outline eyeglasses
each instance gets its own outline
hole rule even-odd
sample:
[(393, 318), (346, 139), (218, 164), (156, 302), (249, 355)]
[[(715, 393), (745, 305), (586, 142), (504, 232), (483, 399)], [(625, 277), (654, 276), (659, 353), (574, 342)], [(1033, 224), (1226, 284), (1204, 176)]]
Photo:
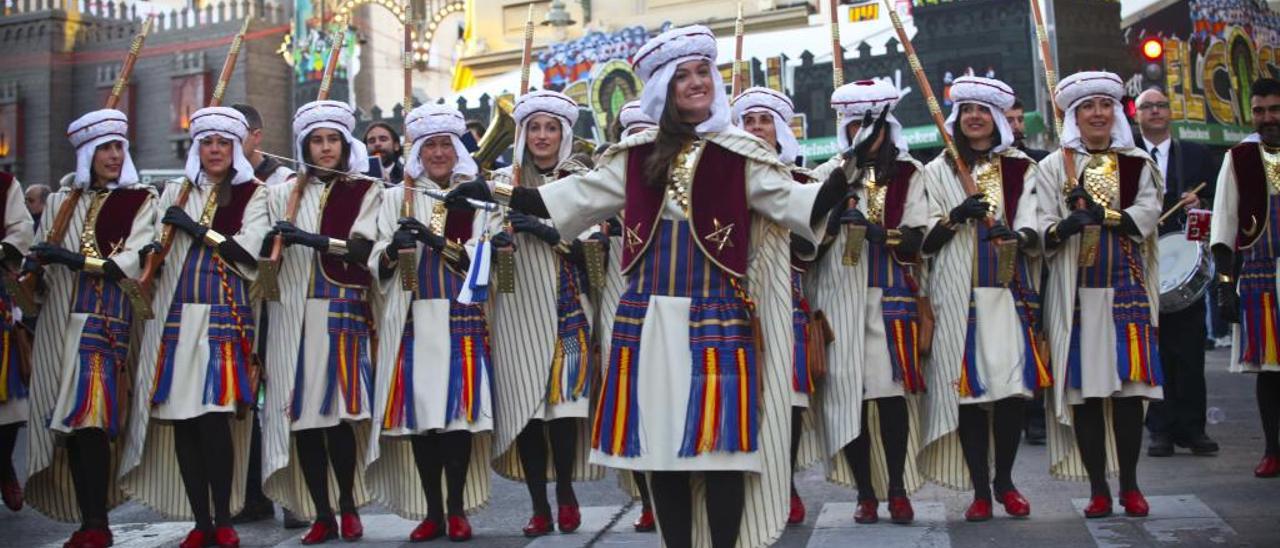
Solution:
[(1138, 109), (1143, 111), (1154, 110), (1167, 110), (1171, 107), (1169, 102), (1147, 102), (1138, 106)]

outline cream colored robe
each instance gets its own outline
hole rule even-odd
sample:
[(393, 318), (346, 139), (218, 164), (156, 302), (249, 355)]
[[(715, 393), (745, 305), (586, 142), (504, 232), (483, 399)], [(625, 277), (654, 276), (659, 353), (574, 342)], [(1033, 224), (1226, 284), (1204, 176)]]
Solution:
[[(296, 459), (291, 432), (303, 424), (310, 428), (336, 425), (343, 413), (340, 391), (335, 391), (335, 413), (329, 417), (309, 416), (314, 404), (305, 406), (297, 424), (292, 421), (289, 414), (299, 353), (303, 344), (329, 346), (327, 341), (305, 341), (303, 335), (306, 321), (325, 321), (305, 315), (312, 276), (318, 256), (315, 250), (300, 244), (283, 249), (279, 271), (280, 302), (267, 302), (270, 318), (270, 339), (265, 364), (267, 383), (265, 405), (259, 415), (262, 425), (263, 447), (263, 488), (268, 497), (304, 518), (314, 518), (315, 510)], [(374, 183), (365, 194), (349, 237), (377, 241), (376, 215), (381, 201), (382, 187)], [(308, 177), (307, 186), (298, 207), (295, 225), (302, 231), (318, 233), (323, 185), (318, 178)], [(268, 187), (268, 212), (272, 223), (283, 219), (289, 196), (295, 183)], [(357, 508), (370, 500), (362, 471), (366, 463), (365, 445), (357, 441), (357, 470), (353, 492)], [(367, 440), (370, 397), (365, 399), (362, 415), (351, 422), (357, 440)], [(370, 287), (366, 292), (376, 333), (382, 333), (377, 323), (381, 308), (380, 297), (376, 287)], [(330, 474), (330, 501), (336, 507), (338, 492), (336, 481)], [(321, 375), (307, 375), (311, 382), (317, 381)], [(318, 369), (320, 364), (303, 364)]]
[[(762, 142), (733, 127), (704, 137), (747, 158), (748, 201), (753, 211), (746, 287), (756, 305), (764, 335), (764, 351), (757, 356), (762, 381), (759, 450), (751, 454), (731, 455), (714, 454), (698, 456), (712, 469), (746, 469), (746, 495), (739, 544), (745, 547), (765, 546), (777, 540), (786, 522), (790, 480), (789, 444), (791, 389), (791, 353), (794, 342), (791, 325), (788, 228), (810, 241), (819, 241), (825, 217), (814, 228), (808, 225), (819, 185), (798, 185)], [(642, 346), (638, 397), (646, 413), (683, 412), (687, 390), (669, 383), (682, 369), (687, 380), (690, 363), (688, 339), (688, 299), (653, 295), (641, 340)], [(621, 212), (626, 200), (625, 170), (628, 148), (653, 141), (657, 132), (650, 130), (628, 137), (606, 153), (594, 172), (568, 177), (539, 189), (555, 225), (562, 233), (577, 234)], [(676, 447), (654, 450), (654, 435), (678, 436), (679, 432), (641, 432), (641, 442), (648, 454), (631, 460), (592, 451), (592, 462), (606, 466), (652, 470), (670, 467), (674, 463), (658, 462), (676, 458)], [(702, 546), (710, 543), (704, 503), (705, 491), (699, 475), (694, 483), (694, 544)], [(679, 410), (657, 409), (643, 403), (651, 398), (662, 399), (674, 396)], [(662, 214), (664, 219), (682, 219), (680, 210), (668, 202)]]
[[(1050, 472), (1056, 478), (1082, 480), (1088, 479), (1073, 436), (1071, 405), (1080, 392), (1069, 388), (1064, 382), (1069, 353), (1073, 311), (1078, 297), (1078, 273), (1079, 235), (1075, 235), (1054, 250), (1045, 250), (1045, 261), (1049, 271), (1048, 285), (1042, 293), (1044, 301), (1044, 326), (1049, 340), (1055, 386), (1046, 392), (1046, 405), (1056, 419), (1047, 421), (1050, 455)], [(1132, 240), (1140, 245), (1145, 264), (1145, 282), (1154, 327), (1159, 322), (1159, 285), (1158, 252), (1156, 248), (1157, 220), (1161, 212), (1163, 184), (1158, 168), (1143, 151), (1136, 148), (1112, 149), (1119, 154), (1147, 160), (1133, 205), (1125, 210), (1143, 233)], [(1042, 239), (1048, 228), (1069, 214), (1064, 189), (1069, 182), (1066, 175), (1062, 151), (1058, 149), (1039, 163), (1041, 177), (1037, 189)], [(1159, 387), (1146, 387), (1133, 383), (1121, 383), (1116, 374), (1114, 343), (1090, 346), (1087, 338), (1082, 337), (1082, 371), (1086, 377), (1111, 379), (1115, 395), (1139, 395), (1158, 398), (1162, 395)], [(1107, 473), (1117, 470), (1113, 431), (1107, 428)], [(1073, 153), (1075, 175), (1080, 176), (1091, 156), (1077, 150)], [(1111, 407), (1108, 401), (1104, 408), (1106, 424), (1111, 424)], [(1118, 191), (1109, 207), (1118, 207)], [(1090, 324), (1082, 311), (1082, 324)]]
[[(928, 390), (925, 400), (925, 446), (919, 457), (920, 465), (929, 479), (953, 489), (965, 490), (972, 487), (957, 433), (960, 405), (985, 403), (1013, 396), (1032, 397), (1022, 382), (1026, 343), (1020, 318), (1025, 311), (1016, 305), (1010, 289), (991, 287), (973, 288), (973, 280), (977, 225), (971, 222), (958, 227), (955, 236), (931, 260), (932, 276), (931, 299), (936, 318), (934, 346), (925, 368)], [(930, 228), (947, 218), (952, 210), (967, 198), (966, 191), (942, 154), (925, 166), (925, 181), (930, 211)], [(963, 363), (968, 325), (969, 296), (971, 291), (979, 296), (976, 302), (978, 325), (976, 352), (982, 381), (988, 391), (980, 398), (961, 398), (956, 391)], [(1038, 233), (1038, 203), (1035, 192), (1040, 180), (1039, 169), (1033, 160), (1017, 149), (1011, 147), (999, 155), (1033, 162), (1025, 175), (1016, 217), (1010, 229), (1016, 231), (1028, 228)], [(1041, 269), (1040, 245), (1032, 250), (1026, 250), (1031, 290), (1039, 291)], [(996, 219), (1006, 220), (1004, 203), (998, 206)]]
[[(399, 429), (396, 433), (381, 430), (402, 335), (408, 314), (415, 313), (415, 343), (430, 337), (438, 339), (435, 344), (449, 346), (448, 301), (443, 299), (412, 301), (413, 295), (402, 288), (399, 269), (386, 279), (375, 275), (377, 287), (385, 300), (381, 318), (377, 370), (385, 373), (377, 376), (372, 420), (368, 442), (366, 477), (375, 500), (404, 518), (418, 520), (427, 517), (427, 506), (409, 436), (420, 433)], [(492, 494), (488, 466), (492, 449), (492, 383), (481, 387), (480, 416), (474, 425), (450, 423), (449, 429), (472, 430), (471, 454), (464, 494), (464, 508), (470, 510), (482, 507)], [(377, 217), (378, 235), (369, 262), (370, 270), (377, 273), (381, 259), (399, 225), (405, 190), (401, 185), (385, 189)], [(425, 368), (415, 363), (415, 385), (414, 403), (421, 432), (431, 428), (438, 432), (439, 426), (425, 427), (428, 405), (444, 409), (446, 402), (429, 393), (431, 384), (448, 386), (448, 378), (422, 378)], [(415, 192), (414, 215), (425, 225), (429, 226), (435, 199)], [(476, 212), (471, 239), (465, 246), (469, 255), (473, 254), (485, 225), (484, 212)], [(424, 175), (415, 182), (418, 187), (444, 190)], [(431, 303), (430, 312), (412, 307), (414, 302), (422, 304)], [(448, 354), (435, 357), (447, 364)], [(417, 253), (422, 253), (423, 245), (418, 243)]]
[[(174, 228), (173, 245), (153, 286), (153, 319), (144, 323), (130, 419), (131, 425), (119, 474), (122, 488), (129, 496), (172, 519), (193, 519), (176, 458), (172, 421), (151, 417), (156, 408), (150, 404), (165, 324), (182, 271), (193, 245), (202, 245), (184, 231)], [(174, 356), (175, 371), (170, 401), (163, 405), (190, 418), (213, 412), (234, 412), (235, 403), (223, 407), (201, 403), (201, 390), (206, 380), (209, 305), (186, 305), (177, 348), (194, 347), (197, 351)], [(245, 206), (240, 232), (225, 235), (253, 255), (259, 250), (269, 227), (267, 213), (267, 187), (256, 181), (241, 183), (259, 186)], [(252, 414), (240, 419), (231, 419), (233, 464), (231, 511), (236, 513), (244, 502), (245, 483), (241, 481), (248, 467)], [(198, 223), (208, 200), (215, 199), (211, 183), (194, 186), (182, 209)], [(156, 233), (161, 235), (166, 226), (160, 220), (169, 207), (175, 205), (185, 179), (167, 185), (159, 200)], [(256, 276), (257, 265), (226, 261), (228, 272), (251, 282)], [(242, 310), (250, 324), (256, 326), (255, 310)], [(194, 339), (193, 346), (184, 342)]]
[[(61, 266), (47, 266), (43, 275), (47, 287), (35, 334), (30, 395), (31, 416), (41, 422), (38, 427), (28, 429), (28, 478), (25, 488), (25, 499), (31, 506), (52, 519), (75, 523), (80, 518), (66, 449), (55, 428), (69, 410), (79, 366), (75, 357), (67, 354), (69, 345), (77, 344), (85, 315), (70, 313), (77, 274)], [(126, 276), (136, 278), (141, 272), (142, 264), (138, 251), (155, 239), (156, 201), (153, 195), (142, 203), (135, 217), (130, 235), (120, 250), (110, 257)], [(94, 192), (85, 191), (76, 205), (60, 247), (78, 252), (86, 216)], [(124, 444), (116, 443), (113, 448), (113, 461), (110, 471), (111, 482), (108, 487), (108, 510), (124, 501), (115, 480), (120, 451)], [(46, 210), (54, 216), (69, 195), (72, 176), (63, 177), (62, 188), (49, 196)], [(123, 424), (129, 408), (124, 402), (117, 402), (123, 430), (119, 435), (127, 436), (129, 425)], [(45, 241), (52, 224), (52, 216), (49, 223), (43, 223), (36, 236), (36, 243)], [(136, 322), (131, 331), (131, 344), (135, 344), (139, 328)], [(51, 426), (44, 427), (46, 419)]]
[[(25, 196), (21, 183), (15, 178), (9, 186), (8, 193), (2, 198), (5, 200), (4, 231), (2, 242), (12, 246), (24, 256), (29, 252), (34, 237), (32, 217), (25, 205)], [(28, 398), (18, 399), (11, 393), (8, 402), (0, 403), (0, 425), (26, 422), (28, 418)], [(8, 313), (15, 314), (14, 318), (15, 324), (22, 313), (15, 304)], [(7, 382), (7, 377), (0, 373), (0, 382)], [(12, 363), (7, 366), (16, 369), (20, 364)]]
[[(865, 243), (859, 262), (851, 267), (843, 265), (844, 231), (840, 230), (829, 249), (810, 270), (805, 289), (809, 296), (811, 308), (825, 313), (835, 335), (833, 343), (827, 348), (828, 372), (815, 406), (819, 416), (824, 437), (828, 481), (845, 486), (855, 486), (852, 471), (842, 452), (843, 448), (861, 435), (862, 402), (870, 398), (868, 422), (871, 438), (872, 471), (873, 487), (879, 499), (887, 499), (888, 475), (875, 398), (903, 395), (902, 386), (892, 380), (887, 347), (882, 332), (878, 338), (881, 348), (870, 349), (867, 336), (871, 321), (883, 322), (878, 288), (868, 287), (867, 259), (868, 251)], [(919, 397), (907, 397), (909, 435), (903, 485), (912, 493), (924, 484), (916, 465), (915, 456), (919, 450)], [(912, 178), (901, 226), (924, 227), (927, 220), (927, 205), (920, 164), (912, 160), (918, 172)], [(839, 155), (815, 169), (815, 178), (823, 180), (842, 164)], [(858, 208), (865, 213), (867, 201), (859, 190)], [(879, 364), (873, 371), (874, 379), (868, 383), (868, 364)], [(875, 289), (875, 297), (868, 296)]]
[[(1232, 154), (1224, 154), (1223, 161), (1216, 184), (1210, 235), (1210, 246), (1225, 245), (1238, 256), (1248, 252), (1236, 248), (1236, 237), (1239, 225), (1238, 213), (1239, 194), (1236, 175), (1233, 165)], [(1270, 363), (1249, 363), (1240, 361), (1241, 351), (1241, 323), (1232, 323), (1232, 343), (1229, 370), (1233, 372), (1280, 372), (1280, 364)], [(1275, 194), (1270, 185), (1266, 185), (1269, 198)], [(1266, 220), (1258, 220), (1259, 226), (1266, 230)], [(1280, 260), (1277, 260), (1277, 272), (1280, 273)], [(1280, 280), (1277, 284), (1280, 291)]]

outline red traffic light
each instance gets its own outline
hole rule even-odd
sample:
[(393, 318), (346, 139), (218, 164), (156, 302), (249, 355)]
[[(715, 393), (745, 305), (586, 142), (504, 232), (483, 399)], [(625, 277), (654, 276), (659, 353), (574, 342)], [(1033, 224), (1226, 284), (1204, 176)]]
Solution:
[(1163, 56), (1163, 44), (1161, 39), (1157, 38), (1148, 38), (1141, 43), (1141, 52), (1144, 58), (1151, 62), (1159, 59)]

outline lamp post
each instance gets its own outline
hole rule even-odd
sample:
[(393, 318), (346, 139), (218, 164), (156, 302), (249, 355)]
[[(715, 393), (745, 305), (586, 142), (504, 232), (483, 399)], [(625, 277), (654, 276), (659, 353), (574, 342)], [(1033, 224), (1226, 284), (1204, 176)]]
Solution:
[(545, 26), (550, 26), (554, 27), (555, 37), (557, 41), (564, 41), (567, 37), (567, 27), (576, 23), (568, 12), (563, 1), (564, 0), (552, 0), (549, 10), (541, 24)]

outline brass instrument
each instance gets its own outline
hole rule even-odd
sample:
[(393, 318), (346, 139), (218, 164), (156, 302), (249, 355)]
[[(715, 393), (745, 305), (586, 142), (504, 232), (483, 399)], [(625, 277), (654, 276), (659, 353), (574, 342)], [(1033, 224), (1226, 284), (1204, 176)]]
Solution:
[(502, 153), (513, 145), (517, 128), (513, 117), (514, 101), (514, 96), (510, 94), (503, 94), (496, 99), (487, 129), (478, 144), (478, 150), (472, 155), (481, 170), (485, 172), (492, 171), (497, 159)]

